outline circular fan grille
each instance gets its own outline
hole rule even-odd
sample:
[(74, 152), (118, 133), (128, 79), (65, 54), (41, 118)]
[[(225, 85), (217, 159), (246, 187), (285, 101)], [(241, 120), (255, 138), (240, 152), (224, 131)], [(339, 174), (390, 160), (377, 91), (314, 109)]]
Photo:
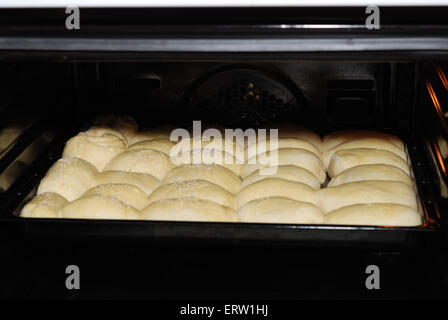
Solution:
[(292, 121), (291, 117), (298, 117), (302, 108), (304, 107), (305, 101), (300, 91), (289, 79), (262, 69), (235, 67), (216, 71), (201, 78), (193, 84), (192, 88), (188, 91), (185, 100), (189, 115), (195, 119), (211, 123), (217, 123), (231, 127), (257, 127), (264, 124), (287, 120)]

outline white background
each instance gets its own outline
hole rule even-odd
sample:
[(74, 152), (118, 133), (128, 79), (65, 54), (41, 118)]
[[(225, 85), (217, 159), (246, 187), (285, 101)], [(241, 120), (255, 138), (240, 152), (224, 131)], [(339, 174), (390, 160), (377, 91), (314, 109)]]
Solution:
[(242, 7), (260, 7), (305, 6), (366, 6), (370, 5), (379, 6), (430, 6), (435, 5), (444, 6), (448, 6), (448, 0), (0, 0), (0, 8), (16, 8), (27, 7), (31, 8), (44, 7), (114, 7), (229, 7), (233, 6)]

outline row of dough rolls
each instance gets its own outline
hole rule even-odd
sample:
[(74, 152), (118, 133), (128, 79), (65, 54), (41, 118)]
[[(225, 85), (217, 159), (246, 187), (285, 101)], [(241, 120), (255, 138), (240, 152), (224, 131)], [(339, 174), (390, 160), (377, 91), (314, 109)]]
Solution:
[(320, 207), (324, 213), (326, 222), (330, 224), (408, 226), (419, 226), (423, 221), (418, 209), (416, 189), (411, 174), (410, 164), (403, 142), (395, 136), (383, 132), (354, 130), (336, 132), (326, 135), (323, 140), (323, 158), (330, 180), (326, 188), (320, 189)]
[[(269, 152), (259, 146), (260, 142), (243, 146), (234, 144), (229, 155), (224, 150), (224, 144), (218, 141), (222, 148), (214, 151), (236, 159), (239, 150), (243, 152), (246, 161), (215, 164), (209, 153), (202, 153), (205, 164), (192, 164), (193, 150), (189, 162), (173, 163), (169, 155), (175, 143), (169, 140), (172, 128), (166, 127), (138, 131), (138, 126), (132, 118), (105, 117), (89, 130), (82, 132), (68, 141), (64, 150), (62, 159), (58, 160), (48, 172), (39, 186), (36, 197), (23, 208), (21, 215), (25, 217), (49, 217), (103, 219), (135, 219), (158, 220), (293, 223), (369, 224), (376, 225), (419, 225), (422, 219), (407, 219), (417, 210), (416, 198), (403, 144), (399, 138), (377, 132), (360, 131), (331, 134), (322, 139), (312, 131), (294, 126), (279, 127), (279, 138), (277, 146), (278, 166), (275, 174), (263, 175), (260, 171), (267, 166), (249, 161), (250, 157), (269, 156)], [(320, 188), (326, 182), (326, 169), (331, 179), (327, 188)], [(346, 156), (346, 152), (356, 152), (351, 158)], [(183, 141), (193, 148), (193, 141)], [(370, 150), (379, 152), (376, 158)]]

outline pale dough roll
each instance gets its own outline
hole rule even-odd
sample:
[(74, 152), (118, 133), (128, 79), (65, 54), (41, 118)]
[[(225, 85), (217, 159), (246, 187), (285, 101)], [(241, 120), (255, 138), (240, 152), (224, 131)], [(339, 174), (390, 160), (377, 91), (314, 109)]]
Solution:
[(167, 155), (159, 151), (146, 149), (132, 149), (134, 150), (129, 150), (122, 153), (113, 158), (106, 166), (104, 170), (119, 170), (127, 172), (132, 172), (150, 174), (160, 180), (164, 177), (166, 173), (174, 167)]
[(125, 115), (118, 116), (110, 114), (106, 114), (100, 116), (95, 119), (95, 125), (102, 126), (106, 126), (119, 131), (123, 134), (128, 142), (132, 136), (137, 132), (139, 127), (137, 123), (133, 117)]
[(128, 150), (139, 149), (149, 149), (158, 151), (162, 152), (168, 156), (170, 156), (171, 149), (175, 146), (175, 143), (167, 139), (161, 138), (157, 139), (149, 140), (143, 140), (133, 144), (128, 147)]
[[(284, 148), (261, 154), (248, 160), (247, 164), (244, 165), (240, 175), (244, 179), (253, 172), (261, 168), (265, 168), (286, 165), (295, 165), (306, 169), (314, 174), (322, 184), (326, 180), (326, 174), (322, 165), (321, 159), (309, 151), (302, 149)], [(262, 161), (266, 162), (262, 157), (267, 157), (264, 159), (269, 159), (268, 163), (259, 163)], [(276, 160), (273, 153), (277, 152), (277, 158)], [(255, 162), (255, 164), (251, 163)]]
[(129, 172), (119, 171), (103, 171), (96, 176), (96, 181), (95, 185), (114, 183), (130, 184), (138, 187), (148, 195), (160, 184), (160, 180), (149, 174)]
[(57, 210), (67, 204), (68, 202), (65, 198), (56, 193), (51, 192), (47, 192), (40, 195), (34, 198), (24, 206), (20, 214), (21, 217), (34, 218), (57, 218)]
[(105, 135), (111, 134), (116, 136), (119, 138), (127, 145), (128, 142), (124, 134), (119, 131), (119, 130), (105, 126), (95, 126), (91, 127), (87, 130), (80, 133), (87, 135), (91, 137), (102, 137)]
[(175, 144), (175, 149), (173, 149), (174, 154), (188, 153), (196, 149), (211, 149), (215, 150), (224, 151), (234, 157), (244, 160), (244, 147), (236, 143), (235, 139), (229, 139), (227, 140), (223, 137), (220, 138), (214, 138), (209, 141), (204, 138), (185, 138)]
[(105, 166), (112, 158), (126, 150), (127, 146), (126, 142), (116, 135), (109, 132), (110, 129), (103, 132), (103, 128), (96, 128), (80, 133), (78, 135), (70, 139), (66, 144), (63, 153), (63, 157), (76, 157), (87, 161), (91, 163), (101, 172)]
[(155, 190), (153, 192), (149, 198), (149, 203), (155, 202), (159, 200), (167, 199), (191, 197), (198, 198), (198, 199), (211, 201), (236, 210), (235, 202), (235, 198), (233, 194), (221, 187), (208, 181), (202, 180), (189, 180), (187, 181), (180, 181), (162, 185)]
[(248, 176), (242, 181), (241, 186), (243, 188), (257, 181), (263, 180), (269, 178), (280, 178), (296, 182), (300, 182), (305, 184), (315, 189), (320, 189), (320, 183), (318, 179), (309, 171), (305, 169), (298, 166), (290, 165), (282, 165), (277, 168), (277, 172), (272, 175), (262, 175), (260, 170), (255, 171)]
[(166, 139), (170, 140), (170, 136), (172, 131), (176, 129), (176, 127), (175, 126), (167, 125), (162, 125), (164, 126), (160, 126), (149, 128), (145, 128), (142, 130), (135, 133), (131, 138), (129, 142), (129, 144), (134, 144), (141, 141), (145, 140), (162, 139)]
[(289, 124), (281, 124), (269, 126), (266, 131), (266, 137), (270, 137), (270, 133), (269, 129), (278, 129), (278, 139), (291, 138), (296, 138), (303, 139), (311, 143), (320, 150), (322, 150), (322, 138), (316, 133), (310, 130), (300, 126)]
[(409, 175), (410, 171), (409, 165), (403, 159), (391, 152), (383, 150), (362, 148), (358, 149), (350, 149), (337, 151), (333, 156), (330, 162), (328, 173), (330, 177), (337, 176), (346, 170), (356, 166), (362, 165), (381, 164), (390, 165), (399, 168)]
[(132, 206), (137, 209), (140, 210), (147, 206), (149, 203), (147, 196), (142, 190), (135, 186), (130, 184), (123, 184), (112, 183), (99, 185), (90, 189), (83, 194), (83, 196), (96, 195), (101, 195), (113, 197), (127, 204)]
[(360, 204), (348, 206), (332, 211), (325, 216), (325, 224), (344, 225), (360, 225), (383, 226), (418, 226), (422, 224), (422, 218), (415, 210), (407, 206), (388, 203), (389, 204), (376, 203), (374, 204)]
[(340, 144), (351, 140), (363, 138), (370, 138), (385, 139), (391, 142), (401, 150), (404, 151), (404, 145), (401, 139), (391, 134), (381, 132), (377, 131), (361, 130), (344, 130), (342, 131), (338, 131), (328, 134), (323, 138), (322, 147), (322, 151), (327, 151)]
[(324, 222), (324, 216), (319, 208), (311, 203), (296, 201), (288, 198), (280, 197), (271, 197), (267, 198), (259, 199), (246, 203), (239, 211), (241, 222), (256, 223), (272, 223), (276, 224), (280, 223), (285, 224), (320, 224)]
[(341, 150), (354, 149), (363, 148), (384, 150), (389, 151), (393, 153), (401, 158), (405, 161), (407, 161), (407, 156), (405, 152), (390, 141), (385, 139), (371, 138), (361, 138), (342, 143), (323, 153), (323, 161), (325, 168), (328, 168), (331, 159), (334, 153)]
[(380, 203), (395, 203), (405, 205), (417, 210), (417, 202), (416, 195), (413, 189), (404, 183), (395, 181), (360, 181), (358, 182), (353, 182), (333, 187), (329, 187), (318, 190), (320, 207), (324, 213), (327, 213), (345, 206), (357, 204)]
[(48, 192), (53, 192), (57, 193), (65, 198), (69, 201), (73, 201), (80, 196), (87, 190), (94, 186), (95, 182), (95, 178), (98, 173), (97, 169), (93, 165), (86, 161), (81, 159), (67, 157), (58, 160), (48, 171), (47, 173), (40, 183), (37, 192), (38, 195)]
[(340, 174), (332, 178), (330, 182), (328, 183), (328, 187), (341, 185), (342, 184), (353, 182), (370, 180), (393, 181), (398, 181), (406, 184), (411, 187), (413, 187), (413, 183), (411, 177), (402, 170), (394, 166), (379, 164), (373, 164), (371, 165), (362, 165), (353, 167), (344, 171)]
[(294, 148), (303, 149), (314, 153), (317, 157), (322, 158), (322, 153), (316, 146), (309, 142), (303, 139), (297, 138), (281, 138), (283, 139), (278, 139), (276, 145), (274, 142), (272, 145), (270, 140), (260, 140), (256, 143), (249, 146), (245, 149), (245, 159), (248, 159), (259, 154), (272, 150), (278, 149), (289, 148)]
[(58, 210), (58, 217), (70, 219), (103, 219), (126, 220), (136, 220), (140, 219), (140, 212), (133, 207), (111, 196), (97, 195), (91, 195), (87, 196), (84, 196), (64, 206)]
[(204, 165), (209, 165), (214, 164), (222, 166), (230, 170), (234, 173), (239, 176), (242, 170), (244, 161), (243, 160), (239, 161), (234, 157), (230, 154), (223, 151), (210, 149), (195, 149), (188, 153), (181, 154), (179, 158), (175, 158), (171, 157), (171, 160), (177, 165), (195, 164)]
[(317, 191), (305, 184), (278, 178), (268, 178), (251, 184), (240, 190), (240, 191), (237, 195), (237, 202), (238, 208), (240, 208), (247, 203), (254, 200), (269, 197), (285, 197), (294, 200), (310, 203), (317, 206), (319, 204)]
[(170, 183), (180, 181), (196, 180), (196, 179), (208, 181), (218, 185), (233, 194), (237, 193), (240, 189), (241, 181), (238, 176), (227, 168), (217, 165), (184, 165), (177, 167), (168, 172), (163, 180), (163, 183)]
[(181, 198), (161, 200), (153, 203), (146, 207), (142, 212), (142, 219), (147, 220), (178, 221), (189, 221), (212, 222), (239, 222), (239, 215), (232, 209), (213, 202), (190, 197), (186, 198)]

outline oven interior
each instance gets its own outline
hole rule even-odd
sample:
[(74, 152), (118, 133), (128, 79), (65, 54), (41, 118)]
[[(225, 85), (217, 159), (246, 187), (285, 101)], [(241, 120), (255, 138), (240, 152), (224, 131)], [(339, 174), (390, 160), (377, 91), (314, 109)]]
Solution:
[[(411, 160), (425, 221), (419, 228), (320, 228), (291, 226), (279, 229), (274, 226), (252, 225), (233, 227), (210, 224), (178, 224), (170, 234), (173, 225), (155, 224), (149, 229), (128, 229), (128, 236), (154, 236), (155, 229), (162, 230), (157, 238), (198, 238), (216, 234), (215, 239), (266, 241), (277, 239), (296, 241), (325, 241), (343, 243), (352, 240), (356, 243), (366, 241), (406, 243), (433, 234), (439, 234), (445, 223), (444, 208), (447, 195), (446, 140), (448, 130), (444, 108), (447, 95), (446, 63), (429, 61), (319, 60), (278, 61), (274, 60), (250, 61), (150, 61), (94, 60), (38, 61), (10, 58), (1, 63), (1, 130), (20, 129), (3, 150), (0, 159), (0, 171), (3, 182), (0, 194), (1, 220), (14, 227), (6, 229), (29, 233), (32, 229), (40, 235), (59, 234), (46, 219), (30, 219), (39, 221), (22, 221), (18, 216), (21, 206), (35, 194), (37, 185), (47, 170), (61, 155), (65, 140), (88, 127), (94, 117), (102, 114), (131, 115), (139, 122), (140, 128), (168, 124), (186, 128), (191, 127), (194, 120), (201, 120), (203, 126), (217, 125), (229, 128), (256, 128), (264, 125), (287, 122), (302, 125), (323, 135), (334, 130), (347, 129), (374, 129), (396, 134), (405, 142)], [(89, 221), (83, 225), (86, 234), (97, 235), (98, 225)], [(123, 224), (110, 222), (105, 224), (114, 236)], [(80, 230), (72, 222), (71, 233), (74, 237)], [(68, 231), (62, 228), (59, 235)]]

